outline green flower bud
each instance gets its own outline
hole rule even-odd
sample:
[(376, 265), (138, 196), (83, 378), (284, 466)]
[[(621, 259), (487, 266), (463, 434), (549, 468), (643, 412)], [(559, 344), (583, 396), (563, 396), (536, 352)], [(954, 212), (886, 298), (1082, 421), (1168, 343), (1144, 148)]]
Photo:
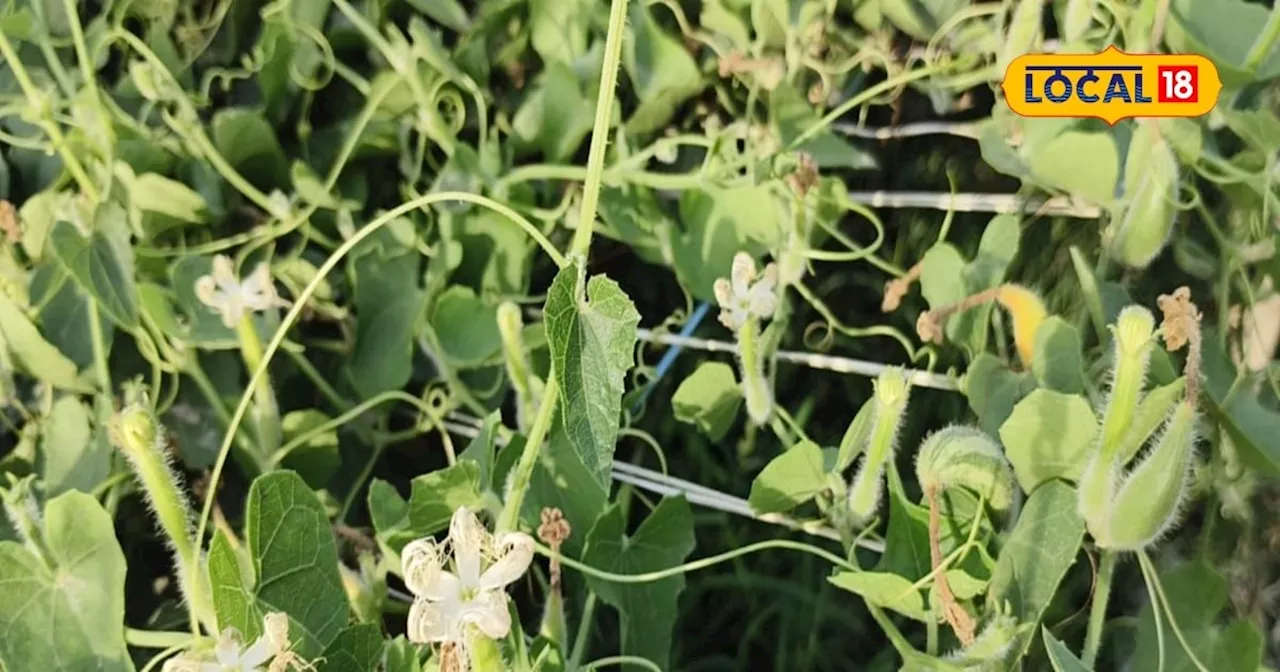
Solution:
[(1140, 550), (1157, 541), (1177, 522), (1181, 506), (1191, 481), (1191, 467), (1196, 439), (1196, 409), (1188, 400), (1176, 405), (1170, 413), (1159, 438), (1146, 457), (1124, 478), (1115, 495), (1110, 511), (1112, 518), (1094, 537), (1100, 547), (1118, 550)]
[(972, 643), (962, 649), (947, 656), (946, 661), (960, 664), (966, 669), (988, 669), (988, 665), (1004, 660), (1019, 642), (1022, 631), (1031, 626), (1021, 625), (1010, 615), (1000, 614), (991, 619), (981, 630)]
[(1164, 140), (1157, 120), (1138, 120), (1129, 147), (1125, 163), (1123, 192), (1118, 210), (1113, 215), (1106, 236), (1109, 254), (1130, 268), (1144, 268), (1162, 251), (1168, 242), (1177, 216), (1177, 199), (1180, 174), (1177, 156), (1169, 144)]
[(876, 515), (882, 497), (884, 466), (896, 451), (897, 437), (909, 401), (910, 385), (903, 370), (894, 368), (885, 371), (875, 380), (870, 432), (861, 462), (851, 482), (847, 498), (848, 509), (853, 518), (861, 523), (867, 521)]
[(916, 469), (917, 479), (924, 490), (940, 490), (954, 486), (964, 487), (983, 497), (995, 510), (1007, 510), (1011, 504), (1014, 490), (1011, 470), (999, 445), (981, 430), (964, 426), (951, 426), (934, 433), (925, 440), (917, 454)]

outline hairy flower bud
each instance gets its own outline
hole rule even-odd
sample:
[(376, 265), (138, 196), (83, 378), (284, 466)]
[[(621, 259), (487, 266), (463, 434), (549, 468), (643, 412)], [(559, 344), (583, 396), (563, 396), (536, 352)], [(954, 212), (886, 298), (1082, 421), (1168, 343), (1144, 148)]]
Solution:
[(904, 417), (910, 394), (910, 383), (901, 369), (888, 369), (874, 381), (874, 401), (871, 412), (870, 430), (862, 459), (851, 482), (847, 498), (849, 512), (855, 520), (862, 522), (870, 520), (878, 511), (883, 492), (883, 475), (886, 464), (896, 452), (898, 433)]
[(967, 488), (982, 497), (996, 510), (1007, 510), (1011, 504), (1014, 490), (1011, 470), (998, 443), (981, 430), (965, 426), (951, 426), (934, 433), (925, 440), (917, 454), (916, 469), (917, 478), (923, 490), (939, 490), (955, 486)]

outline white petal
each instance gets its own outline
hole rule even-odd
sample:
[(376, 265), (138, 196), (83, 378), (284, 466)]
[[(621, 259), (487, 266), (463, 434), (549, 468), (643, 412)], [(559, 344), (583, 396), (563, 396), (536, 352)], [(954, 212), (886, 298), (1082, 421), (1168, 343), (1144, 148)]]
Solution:
[(290, 647), (289, 630), (290, 626), (289, 617), (281, 612), (271, 612), (264, 617), (264, 634), (262, 638), (266, 643), (271, 654), (275, 654), (286, 650)]
[(735, 295), (740, 298), (747, 294), (750, 286), (756, 275), (755, 261), (747, 252), (740, 252), (735, 255), (732, 263), (731, 274), (732, 287)]
[(459, 622), (465, 624), (473, 624), (486, 636), (492, 639), (500, 639), (506, 637), (511, 628), (511, 619), (508, 607), (508, 598), (505, 592), (499, 591), (486, 591), (481, 593), (474, 599), (463, 606), (458, 617)]
[(219, 289), (215, 278), (211, 275), (204, 275), (197, 279), (194, 285), (194, 292), (198, 300), (205, 305), (215, 308), (219, 308), (226, 304), (226, 294)]
[(238, 287), (239, 283), (235, 273), (233, 263), (230, 257), (223, 255), (216, 255), (212, 261), (212, 276), (219, 286), (227, 290)]
[(524, 575), (532, 561), (534, 546), (533, 540), (529, 535), (517, 532), (504, 534), (497, 540), (495, 551), (498, 559), (481, 575), (479, 583), (482, 590), (489, 590), (502, 588), (514, 582)]
[(226, 303), (220, 308), (219, 312), (222, 318), (222, 322), (228, 329), (236, 329), (243, 319), (244, 315), (244, 308), (241, 298), (237, 295), (230, 295), (227, 299)]
[(277, 653), (272, 649), (273, 643), (269, 635), (264, 634), (250, 646), (242, 652), (238, 662), (240, 669), (251, 670), (255, 669), (267, 663)]
[(456, 602), (449, 603), (454, 607), (451, 611), (455, 613), (446, 613), (444, 608), (447, 603), (435, 603), (422, 599), (418, 599), (411, 605), (407, 621), (406, 636), (413, 643), (433, 643), (446, 641), (450, 639), (450, 634), (456, 627), (455, 619), (449, 617), (456, 615)]
[(713, 291), (719, 307), (727, 307), (732, 303), (733, 297), (733, 291), (732, 284), (729, 279), (723, 278), (718, 278), (713, 285)]
[(475, 514), (465, 507), (458, 507), (451, 520), (449, 538), (453, 548), (454, 559), (458, 575), (464, 589), (477, 587), (479, 583), (481, 560), (489, 535), (487, 531), (481, 524)]
[(197, 660), (191, 659), (184, 654), (168, 659), (161, 668), (162, 672), (202, 672), (206, 669), (207, 665)]
[(223, 666), (233, 666), (238, 664), (243, 646), (242, 635), (234, 628), (226, 628), (221, 633), (217, 644), (214, 650), (216, 660)]
[(260, 263), (242, 285), (241, 290), (245, 305), (251, 310), (266, 310), (276, 306), (278, 301), (270, 271), (270, 267), (264, 263)]
[(440, 548), (432, 539), (420, 539), (411, 542), (405, 546), (401, 553), (402, 563), (402, 575), (407, 588), (415, 595), (424, 597), (443, 570), (444, 559)]

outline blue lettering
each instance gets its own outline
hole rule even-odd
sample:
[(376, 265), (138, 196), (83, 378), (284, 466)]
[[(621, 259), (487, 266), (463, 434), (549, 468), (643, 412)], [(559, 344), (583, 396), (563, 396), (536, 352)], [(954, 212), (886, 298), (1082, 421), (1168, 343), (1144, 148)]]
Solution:
[(1030, 73), (1025, 73), (1025, 84), (1026, 88), (1025, 97), (1025, 102), (1030, 103), (1038, 103), (1043, 102), (1043, 99), (1035, 95), (1033, 84), (1033, 75)]
[(1151, 98), (1143, 95), (1143, 77), (1142, 73), (1137, 73), (1135, 81), (1134, 102), (1141, 103), (1149, 103), (1153, 102)]
[(1085, 92), (1085, 83), (1096, 83), (1100, 81), (1098, 77), (1090, 69), (1084, 76), (1079, 79), (1076, 85), (1076, 95), (1082, 102), (1089, 103), (1095, 103), (1099, 101), (1099, 96), (1095, 94), (1089, 94)]
[[(1044, 94), (1047, 99), (1054, 103), (1063, 103), (1070, 99), (1073, 89), (1072, 84), (1070, 79), (1059, 70), (1045, 80), (1044, 87)], [(1063, 91), (1059, 94), (1054, 93), (1054, 84), (1061, 84)]]
[(1124, 77), (1121, 73), (1114, 73), (1112, 76), (1103, 100), (1104, 103), (1110, 103), (1115, 98), (1119, 97), (1123, 102), (1128, 103), (1132, 102)]

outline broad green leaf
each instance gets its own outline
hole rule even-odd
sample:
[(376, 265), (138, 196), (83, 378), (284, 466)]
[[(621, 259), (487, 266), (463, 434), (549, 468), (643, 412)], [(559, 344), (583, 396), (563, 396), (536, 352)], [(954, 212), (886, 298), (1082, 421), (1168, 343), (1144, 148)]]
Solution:
[(482, 297), (527, 294), (532, 257), (529, 236), (503, 216), (488, 210), (480, 210), (460, 218), (454, 235), (463, 248), (463, 260), (450, 279), (455, 283), (470, 286)]
[(1036, 331), (1033, 360), (1030, 367), (1040, 387), (1068, 394), (1080, 394), (1084, 392), (1084, 366), (1081, 340), (1079, 334), (1075, 328), (1057, 316), (1049, 316)]
[(313, 431), (333, 419), (324, 413), (314, 408), (288, 412), (280, 419), (284, 445), (308, 435), (306, 440), (288, 453), (281, 463), (283, 467), (297, 472), (313, 488), (323, 488), (340, 465), (339, 442), (336, 431), (331, 429), (317, 433)]
[(468, 286), (452, 285), (438, 296), (430, 317), (430, 323), (443, 353), (454, 366), (461, 368), (473, 367), (485, 364), (500, 353), (501, 339), (496, 319), (497, 307), (480, 299)]
[[(937, 310), (956, 303), (968, 295), (969, 291), (965, 283), (959, 280), (964, 276), (967, 263), (955, 247), (947, 243), (937, 243), (928, 250), (920, 262), (921, 273), (920, 278), (921, 293), (929, 304), (930, 309)], [(966, 343), (973, 330), (973, 315), (969, 310), (952, 315), (946, 320), (945, 329), (948, 341)]]
[(1109, 131), (1096, 132), (1068, 129), (1042, 143), (1025, 142), (1022, 151), (1034, 179), (1045, 186), (1063, 191), (1101, 206), (1108, 206), (1113, 202), (1120, 173), (1120, 159), (1115, 136)]
[[(1021, 234), (1020, 220), (1016, 215), (1002, 214), (993, 217), (984, 228), (976, 255), (966, 266), (963, 274), (964, 284), (970, 295), (997, 287), (1005, 280), (1007, 269), (1020, 248)], [(984, 352), (987, 347), (991, 311), (995, 309), (993, 305), (987, 304), (961, 314), (972, 316), (966, 343), (975, 352)], [(957, 319), (948, 322), (964, 323)]]
[[(1084, 523), (1076, 511), (1076, 494), (1073, 488), (1059, 481), (1048, 481), (1033, 491), (1023, 507), (1013, 531), (1001, 549), (989, 586), (987, 608), (997, 608), (1009, 603), (1013, 616), (1023, 623), (1036, 625), (1055, 594), (1066, 572), (1074, 564), (1084, 536)], [(1024, 636), (1017, 652), (1024, 652), (1030, 644), (1031, 636)]]
[[(907, 500), (899, 485), (892, 485), (896, 477), (891, 474), (888, 501), (888, 523), (886, 533), (886, 549), (874, 567), (875, 571), (901, 575), (914, 583), (932, 573), (928, 526), (928, 508)], [(976, 497), (964, 489), (945, 490), (940, 499), (940, 511), (942, 515), (939, 539), (940, 549), (945, 556), (967, 540), (974, 516), (978, 510)], [(976, 564), (976, 556), (971, 556), (958, 568), (972, 571), (972, 575), (986, 575)], [(990, 529), (990, 523), (984, 515), (982, 529)]]
[(470, 28), (470, 20), (463, 6), (456, 0), (407, 0), (411, 6), (433, 20), (454, 31), (462, 32)]
[(68, 391), (86, 393), (93, 390), (93, 386), (79, 376), (77, 365), (61, 352), (42, 338), (38, 330), (18, 305), (0, 290), (0, 347), (7, 351), (17, 369), (49, 384)]
[(266, 190), (276, 189), (287, 190), (290, 186), (290, 168), (279, 140), (270, 125), (260, 113), (250, 109), (233, 107), (220, 110), (213, 115), (211, 127), (212, 142), (228, 163), (258, 188)]
[(327, 514), (320, 501), (299, 475), (291, 471), (273, 471), (257, 478), (250, 488), (245, 519), (245, 546), (248, 554), (250, 577), (242, 574), (234, 553), (224, 541), (220, 551), (216, 540), (210, 555), (209, 572), (215, 607), (220, 627), (235, 626), (249, 642), (260, 634), (262, 617), (271, 612), (283, 612), (291, 618), (290, 632), (300, 656), (313, 658), (319, 656), (347, 624), (348, 603), (339, 572), (337, 550)]
[(366, 500), (372, 524), (378, 540), (393, 550), (398, 550), (414, 537), (406, 529), (408, 525), (408, 503), (390, 483), (381, 479), (374, 479), (370, 484)]
[(60, 217), (60, 213), (75, 210), (76, 198), (71, 192), (47, 190), (32, 195), (19, 209), (18, 217), (21, 224), (22, 248), (33, 262), (40, 262), (44, 260), (49, 233)]
[(1247, 109), (1224, 110), (1223, 117), (1230, 129), (1243, 140), (1257, 149), (1266, 152), (1270, 152), (1280, 149), (1280, 120), (1267, 111)]
[(325, 649), (322, 655), (323, 662), (318, 667), (319, 672), (366, 672), (379, 668), (384, 647), (384, 643), (380, 626), (373, 624), (365, 623), (353, 625), (339, 632)]
[(383, 672), (422, 672), (423, 668), (419, 660), (418, 647), (410, 642), (401, 634), (394, 639), (386, 641), (384, 651), (384, 665)]
[[(695, 547), (693, 519), (688, 503), (683, 497), (666, 497), (658, 504), (632, 535), (626, 535), (626, 517), (621, 506), (613, 505), (598, 519), (587, 535), (583, 563), (608, 572), (629, 575), (664, 570), (682, 564)], [(677, 600), (685, 585), (684, 575), (677, 575), (652, 582), (625, 585), (587, 576), (588, 585), (602, 600), (619, 611), (622, 654), (645, 657), (663, 669), (667, 668), (677, 610)]]
[(53, 496), (72, 489), (90, 493), (108, 476), (111, 466), (112, 447), (107, 442), (95, 436), (90, 427), (90, 410), (74, 396), (62, 396), (55, 402), (44, 426), (40, 454), (43, 464), (43, 479), (47, 494)]
[[(820, 120), (820, 116), (809, 102), (790, 84), (782, 83), (769, 93), (769, 122), (783, 147), (790, 147), (792, 142)], [(872, 155), (852, 145), (829, 130), (824, 130), (796, 147), (796, 151), (809, 153), (818, 168), (875, 169), (878, 165)]]
[(200, 195), (185, 184), (158, 174), (148, 172), (137, 176), (129, 183), (129, 204), (142, 212), (141, 226), (148, 237), (153, 237), (176, 226), (206, 223), (209, 219), (208, 206)]
[(777, 216), (774, 196), (764, 186), (744, 186), (725, 189), (708, 186), (704, 189), (684, 190), (680, 196), (679, 219), (685, 230), (677, 241), (673, 241), (674, 253), (673, 265), (681, 285), (699, 300), (715, 301), (713, 286), (716, 279), (729, 276), (733, 257), (740, 251), (746, 251), (757, 258), (778, 244), (780, 227)]
[(1059, 640), (1053, 636), (1045, 626), (1041, 626), (1042, 640), (1055, 672), (1091, 672), (1089, 668)]
[[(1246, 619), (1234, 619), (1225, 626), (1217, 626), (1219, 615), (1228, 604), (1228, 584), (1221, 574), (1203, 559), (1185, 561), (1171, 568), (1156, 568), (1177, 628), (1181, 630), (1183, 637), (1203, 665), (1214, 672), (1255, 672), (1262, 663), (1263, 638), (1256, 626)], [(1139, 614), (1135, 649), (1128, 666), (1135, 672), (1155, 672), (1159, 658), (1155, 626), (1156, 612), (1148, 601)], [(1197, 669), (1173, 632), (1174, 627), (1162, 607), (1157, 613), (1162, 621), (1164, 635), (1163, 670), (1167, 672), (1191, 672)]]
[(892, 610), (907, 617), (920, 621), (930, 621), (930, 614), (926, 609), (924, 597), (919, 589), (914, 587), (913, 582), (897, 574), (884, 572), (862, 571), (842, 571), (828, 578), (832, 584), (859, 595), (870, 604)]
[(732, 367), (722, 362), (702, 362), (694, 372), (679, 385), (671, 400), (673, 411), (677, 420), (694, 424), (714, 442), (723, 438), (736, 418), (742, 402), (742, 394)]
[(918, 40), (927, 41), (934, 37), (948, 20), (968, 5), (964, 0), (881, 0), (880, 5), (884, 17), (904, 32)]
[(480, 468), (478, 464), (469, 460), (459, 460), (452, 466), (416, 477), (412, 481), (407, 513), (408, 519), (408, 530), (414, 538), (426, 536), (446, 528), (454, 511), (463, 506), (474, 508), (483, 503), (480, 481)]
[(1261, 404), (1256, 396), (1244, 390), (1231, 393), (1235, 376), (1235, 369), (1217, 341), (1207, 340), (1204, 346), (1202, 365), (1204, 394), (1202, 398), (1208, 415), (1226, 431), (1237, 448), (1244, 463), (1267, 475), (1280, 475), (1280, 446), (1275, 439), (1276, 427), (1280, 427), (1280, 412)]
[(749, 502), (753, 510), (761, 514), (787, 511), (811, 499), (826, 486), (826, 475), (824, 469), (822, 448), (810, 441), (803, 441), (771, 460), (752, 483)]
[(632, 37), (623, 42), (622, 65), (629, 77), (640, 104), (627, 122), (626, 127), (629, 133), (644, 134), (659, 130), (671, 120), (680, 105), (703, 90), (705, 83), (697, 64), (681, 42), (663, 31), (652, 18), (648, 6), (641, 2), (629, 5), (629, 20), (627, 25)]
[(502, 483), (495, 483), (495, 462), (496, 458), (495, 447), (498, 436), (498, 431), (502, 424), (500, 411), (495, 411), (484, 418), (479, 431), (464, 450), (458, 454), (459, 460), (465, 460), (473, 462), (479, 467), (479, 479), (480, 489), (492, 491), (501, 490)]
[[(539, 452), (538, 461), (522, 513), (522, 518), (530, 528), (538, 526), (541, 509), (545, 507), (559, 508), (574, 530), (589, 530), (609, 504), (609, 484), (602, 484), (583, 462), (563, 431), (561, 423), (557, 420), (552, 429), (547, 445)], [(581, 555), (587, 536), (574, 532), (563, 546), (563, 551), (571, 556)], [(504, 449), (504, 453), (522, 448), (525, 442), (521, 439), (512, 442)]]
[(1001, 426), (1012, 412), (1015, 405), (1035, 384), (1030, 373), (1013, 371), (997, 357), (988, 353), (981, 353), (972, 360), (964, 379), (964, 392), (972, 409), (978, 417), (980, 428), (990, 435), (998, 435)]
[[(515, 113), (511, 124), (518, 140), (525, 146), (541, 151), (544, 159), (551, 162), (565, 161), (572, 157), (592, 129), (594, 118), (594, 101), (588, 83), (567, 63), (552, 61), (538, 76), (529, 95)], [(546, 0), (540, 4), (555, 4), (566, 8), (571, 3), (558, 0)]]
[(1133, 268), (1145, 268), (1164, 248), (1170, 238), (1178, 211), (1177, 204), (1179, 193), (1179, 168), (1177, 156), (1162, 136), (1158, 124), (1140, 119), (1129, 145), (1124, 168), (1123, 191), (1120, 196), (1107, 233), (1110, 254), (1127, 266)]
[(55, 223), (49, 234), (49, 243), (53, 253), (78, 285), (97, 301), (103, 312), (124, 329), (129, 330), (137, 328), (139, 319), (137, 289), (134, 278), (133, 255), (129, 243), (124, 210), (114, 203), (106, 202), (99, 206), (95, 219), (94, 231), (88, 239), (82, 236), (74, 224), (64, 220)]
[(381, 247), (372, 247), (351, 261), (356, 283), (354, 302), (357, 317), (353, 351), (347, 366), (353, 385), (363, 398), (368, 398), (387, 391), (401, 389), (411, 378), (415, 329), (426, 306), (426, 293), (420, 288), (421, 266), (419, 252), (403, 246), (392, 238), (393, 232), (384, 229), (380, 237)]
[(1166, 27), (1166, 40), (1175, 52), (1202, 54), (1209, 57), (1217, 67), (1224, 85), (1229, 88), (1238, 87), (1251, 81), (1272, 79), (1280, 74), (1280, 51), (1273, 49), (1262, 59), (1254, 73), (1250, 73), (1246, 67), (1246, 57), (1268, 24), (1269, 11), (1265, 5), (1238, 0), (1216, 0), (1209, 2), (1198, 0), (1173, 0), (1169, 6), (1169, 21)]
[(1073, 481), (1080, 476), (1097, 433), (1098, 422), (1087, 400), (1083, 397), (1041, 388), (1034, 391), (1017, 404), (1007, 420), (1000, 426), (999, 435), (1005, 448), (1006, 455), (1024, 492), (1033, 492), (1044, 482), (1057, 478)]
[(561, 391), (558, 405), (566, 435), (597, 483), (607, 488), (619, 424), (625, 373), (633, 366), (636, 331), (640, 316), (631, 301), (615, 282), (603, 276), (595, 276), (585, 281), (585, 261), (578, 259), (557, 274), (549, 290), (544, 310), (546, 328), (555, 376)]
[(530, 0), (529, 5), (529, 22), (530, 40), (534, 50), (539, 55), (549, 71), (556, 65), (570, 66), (587, 52), (590, 27), (600, 5), (584, 0)]
[[(92, 298), (69, 277), (62, 266), (54, 262), (45, 262), (36, 267), (32, 273), (29, 291), (32, 305), (39, 306), (39, 331), (56, 347), (82, 369), (90, 367), (94, 361), (91, 319)], [(109, 318), (100, 311), (98, 318), (104, 341), (104, 350), (110, 352), (116, 327)]]
[(0, 580), (5, 584), (0, 596), (0, 656), (0, 665), (10, 670), (53, 670), (72, 672), (130, 672), (134, 669), (124, 641), (126, 559), (115, 537), (112, 517), (89, 495), (72, 490), (48, 501), (43, 513), (43, 544), (48, 556), (41, 559), (24, 545), (10, 541), (0, 541)]

